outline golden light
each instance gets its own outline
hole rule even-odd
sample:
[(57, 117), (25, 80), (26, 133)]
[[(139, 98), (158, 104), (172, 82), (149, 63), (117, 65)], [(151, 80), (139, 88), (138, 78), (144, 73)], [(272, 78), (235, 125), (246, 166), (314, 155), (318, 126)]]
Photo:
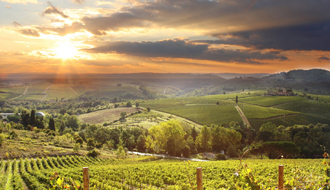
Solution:
[(65, 60), (68, 59), (74, 59), (77, 54), (78, 54), (78, 50), (77, 49), (72, 43), (68, 42), (62, 42), (58, 44), (58, 45), (54, 50), (55, 58), (60, 58)]

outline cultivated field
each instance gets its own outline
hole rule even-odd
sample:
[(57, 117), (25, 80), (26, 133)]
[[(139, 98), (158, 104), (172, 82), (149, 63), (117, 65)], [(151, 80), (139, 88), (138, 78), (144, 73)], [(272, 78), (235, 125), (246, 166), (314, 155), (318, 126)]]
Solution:
[(79, 118), (82, 122), (92, 124), (102, 124), (106, 122), (112, 122), (115, 120), (116, 120), (120, 119), (120, 115), (122, 112), (126, 112), (128, 114), (126, 115), (137, 112), (142, 109), (138, 108), (128, 107), (121, 107), (119, 108), (109, 109), (97, 111), (85, 114), (79, 115)]
[[(204, 162), (188, 162), (168, 160), (158, 160), (150, 157), (119, 160), (109, 160), (86, 157), (70, 156), (71, 157), (54, 157), (31, 159), (23, 159), (11, 161), (0, 161), (0, 170), (4, 175), (0, 175), (0, 185), (6, 189), (49, 189), (59, 182), (58, 179), (65, 179), (61, 183), (68, 186), (81, 188), (83, 185), (83, 176), (82, 167), (89, 167), (89, 186), (98, 189), (106, 190), (111, 189), (167, 189), (171, 190), (178, 189), (196, 189), (196, 168), (201, 166), (203, 174), (203, 188), (208, 189), (276, 189), (278, 182), (278, 165), (284, 165), (284, 187), (287, 189), (318, 189), (324, 186), (327, 178), (325, 175), (323, 161), (315, 159), (313, 160), (301, 159), (289, 160), (244, 160), (241, 166), (239, 160)], [(73, 184), (69, 179), (74, 179)]]
[[(242, 120), (234, 107), (236, 105), (235, 100), (236, 96), (238, 96), (238, 105), (251, 123), (252, 127), (259, 128), (262, 124), (270, 121), (279, 125), (290, 126), (297, 124), (302, 124), (307, 125), (311, 123), (325, 123), (330, 124), (330, 104), (309, 99), (299, 96), (255, 96), (245, 92), (243, 93), (221, 95), (216, 95), (200, 97), (172, 98), (146, 101), (142, 102), (142, 106), (180, 116), (188, 119), (203, 125), (230, 123), (231, 121), (242, 122)], [(321, 96), (322, 99), (327, 99), (329, 96)], [(216, 105), (217, 102), (220, 105)]]

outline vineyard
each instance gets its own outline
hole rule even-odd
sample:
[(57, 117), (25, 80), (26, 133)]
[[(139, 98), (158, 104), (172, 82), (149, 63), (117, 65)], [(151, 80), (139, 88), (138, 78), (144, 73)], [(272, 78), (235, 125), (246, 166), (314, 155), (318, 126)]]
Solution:
[(82, 171), (82, 167), (89, 167), (90, 188), (95, 189), (100, 189), (104, 190), (111, 189), (191, 189), (196, 188), (196, 167), (202, 167), (203, 173), (203, 187), (206, 189), (234, 189), (248, 185), (247, 179), (252, 179), (252, 183), (262, 189), (274, 189), (277, 185), (278, 165), (284, 165), (284, 186), (289, 189), (297, 188), (308, 189), (318, 189), (324, 185), (326, 181), (325, 169), (322, 160), (295, 159), (295, 160), (284, 159), (278, 160), (244, 160), (241, 165), (239, 160), (203, 162), (187, 162), (180, 161), (157, 159), (153, 157), (144, 157), (120, 160), (112, 159), (102, 159), (86, 157), (70, 156), (63, 157), (54, 157), (31, 159), (25, 159), (6, 161), (2, 160), (0, 163), (0, 189), (4, 189), (8, 190), (15, 189), (59, 189), (54, 187), (59, 184), (82, 189), (83, 176)]

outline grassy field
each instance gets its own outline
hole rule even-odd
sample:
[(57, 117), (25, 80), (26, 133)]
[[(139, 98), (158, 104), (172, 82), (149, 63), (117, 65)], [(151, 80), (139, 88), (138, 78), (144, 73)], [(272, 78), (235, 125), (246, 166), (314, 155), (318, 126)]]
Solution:
[(106, 122), (112, 122), (115, 120), (121, 119), (120, 118), (121, 111), (122, 112), (126, 112), (127, 114), (128, 115), (132, 113), (134, 113), (140, 110), (139, 108), (135, 108), (131, 107), (130, 108), (126, 107), (120, 107), (122, 108), (109, 109), (97, 111), (85, 114), (79, 115), (79, 118), (82, 122), (92, 124), (102, 124)]
[(286, 110), (260, 106), (245, 104), (239, 104), (239, 106), (245, 114), (245, 115), (248, 119), (253, 118), (269, 118), (279, 116), (281, 116), (285, 114), (299, 114), (297, 113), (292, 111), (288, 111)]
[(142, 94), (141, 93), (138, 89), (133, 86), (105, 86), (102, 88), (100, 88), (91, 92), (86, 94), (87, 97), (100, 98), (114, 98), (115, 96), (119, 97), (121, 95), (130, 93), (138, 95)]
[(183, 117), (202, 125), (209, 125), (214, 124), (219, 125), (229, 123), (233, 121), (241, 122), (242, 121), (237, 111), (233, 105), (218, 105), (220, 106), (214, 105), (185, 105), (187, 106), (167, 107), (169, 108), (159, 109), (162, 111)]
[(289, 110), (297, 112), (299, 112), (315, 116), (322, 118), (326, 118), (324, 119), (330, 118), (330, 105), (322, 102), (312, 101), (314, 100), (308, 100), (304, 99), (304, 100), (297, 102), (288, 102), (288, 103), (276, 106), (276, 108), (281, 109)]
[[(279, 125), (290, 126), (295, 124), (326, 123), (330, 124), (330, 105), (325, 103), (312, 100), (298, 96), (254, 96), (245, 92), (235, 94), (215, 95), (199, 97), (171, 98), (145, 101), (141, 103), (142, 106), (180, 116), (188, 119), (200, 124), (204, 125), (229, 123), (232, 121), (241, 122), (241, 119), (234, 107), (236, 96), (238, 96), (239, 105), (242, 110), (252, 125), (257, 128), (269, 121), (273, 122)], [(321, 96), (322, 99), (328, 99), (330, 96)], [(215, 106), (217, 102), (219, 102), (219, 106)]]
[(267, 107), (273, 106), (285, 103), (299, 101), (304, 100), (305, 98), (297, 96), (255, 96), (257, 97), (240, 98), (239, 96), (239, 102), (243, 102), (249, 104), (257, 105)]

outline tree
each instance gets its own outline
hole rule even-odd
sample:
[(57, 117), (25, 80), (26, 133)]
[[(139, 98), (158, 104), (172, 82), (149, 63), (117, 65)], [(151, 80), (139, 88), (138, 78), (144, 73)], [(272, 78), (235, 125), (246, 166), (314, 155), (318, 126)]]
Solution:
[(79, 128), (79, 120), (77, 116), (76, 115), (72, 115), (67, 118), (66, 126), (71, 128), (75, 131), (77, 131)]
[(23, 111), (21, 116), (22, 120), (22, 123), (25, 128), (27, 128), (27, 127), (29, 124), (29, 120), (30, 118), (28, 113), (24, 112)]
[(139, 106), (139, 102), (136, 102), (135, 105), (138, 109)]
[(30, 119), (30, 124), (31, 126), (35, 126), (36, 122), (36, 111), (35, 110), (31, 110)]
[(204, 152), (209, 151), (210, 147), (211, 133), (211, 131), (209, 127), (205, 126), (203, 126), (199, 134), (196, 139), (196, 144), (197, 148), (200, 152)]
[(126, 103), (126, 107), (132, 107), (132, 105), (131, 101), (129, 101)]
[(147, 110), (149, 113), (151, 109), (148, 107)]
[(121, 119), (125, 119), (127, 113), (126, 112), (122, 112), (120, 113)]
[(176, 120), (168, 120), (170, 121), (163, 122), (158, 125), (151, 127), (148, 131), (151, 137), (151, 142), (147, 142), (146, 144), (147, 148), (151, 145), (154, 151), (157, 152), (167, 152), (172, 155), (180, 155), (180, 154), (182, 150), (185, 146), (185, 141), (184, 137), (186, 133), (183, 129), (183, 128), (180, 122)]
[(196, 130), (196, 127), (195, 126), (192, 128), (191, 135), (194, 141), (196, 141), (196, 138), (198, 134)]
[(52, 116), (49, 121), (49, 127), (47, 127), (51, 130), (56, 131), (55, 124), (55, 122)]
[(126, 154), (126, 153), (123, 147), (121, 146), (119, 146), (118, 149), (117, 154), (117, 158), (125, 158)]
[(137, 140), (136, 146), (137, 150), (137, 151), (142, 152), (144, 152), (146, 143), (146, 136), (144, 135), (140, 135)]
[(236, 104), (238, 104), (238, 96), (236, 96)]
[(88, 139), (87, 140), (87, 149), (90, 150), (94, 149), (95, 148), (95, 144), (94, 139), (90, 138)]

